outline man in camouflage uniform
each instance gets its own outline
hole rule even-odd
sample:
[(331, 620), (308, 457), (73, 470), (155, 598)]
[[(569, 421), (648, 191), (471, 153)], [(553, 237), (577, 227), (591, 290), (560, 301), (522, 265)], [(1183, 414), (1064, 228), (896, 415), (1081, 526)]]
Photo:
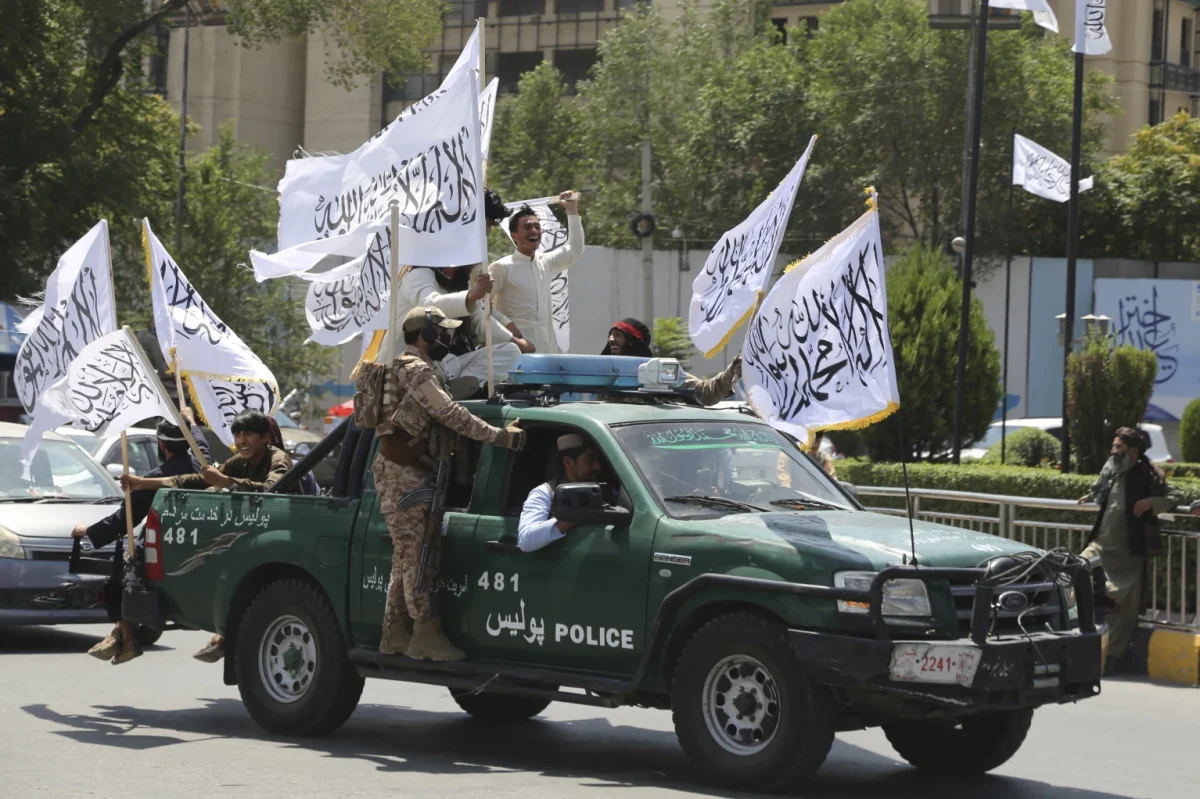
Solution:
[[(466, 655), (446, 638), (431, 606), (428, 586), (440, 551), (437, 535), (431, 540), (423, 586), (416, 583), (433, 493), (431, 477), (437, 461), (449, 457), (450, 447), (456, 434), (518, 450), (524, 445), (524, 433), (514, 425), (501, 429), (483, 422), (450, 397), (438, 362), (446, 355), (453, 330), (461, 324), (434, 307), (416, 307), (406, 314), (402, 326), (406, 348), (388, 367), (366, 364), (355, 383), (361, 393), (356, 399), (356, 417), (375, 428), (381, 444), (372, 469), (381, 509), (393, 541), (393, 566), (387, 596), (380, 651), (385, 654), (403, 654), (414, 659), (443, 661), (460, 660)], [(376, 418), (363, 408), (369, 403), (370, 383), (381, 379), (382, 389)], [(413, 619), (413, 632), (407, 631), (407, 618)]]

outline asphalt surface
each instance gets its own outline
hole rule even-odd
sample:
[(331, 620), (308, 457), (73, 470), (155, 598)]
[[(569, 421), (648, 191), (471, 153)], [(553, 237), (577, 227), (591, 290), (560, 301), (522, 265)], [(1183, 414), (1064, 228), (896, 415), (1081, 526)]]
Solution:
[[(107, 630), (97, 625), (54, 628), (0, 628), (0, 797), (259, 797), (263, 796), (308, 797), (561, 797), (738, 796), (699, 783), (676, 742), (669, 713), (637, 709), (604, 710), (556, 703), (534, 721), (506, 727), (484, 726), (461, 713), (444, 689), (369, 680), (358, 711), (338, 733), (326, 739), (269, 738), (250, 721), (235, 688), (222, 685), (219, 667), (191, 659), (207, 634), (170, 632), (142, 658), (117, 668), (83, 655)], [(1200, 791), (1200, 690), (1128, 680), (1106, 681), (1101, 697), (1077, 705), (1040, 710), (1023, 749), (994, 775), (968, 780), (937, 780), (920, 775), (898, 759), (879, 730), (841, 734), (815, 782), (799, 795), (815, 797), (968, 797), (972, 799), (1112, 799), (1116, 797), (1196, 798)]]

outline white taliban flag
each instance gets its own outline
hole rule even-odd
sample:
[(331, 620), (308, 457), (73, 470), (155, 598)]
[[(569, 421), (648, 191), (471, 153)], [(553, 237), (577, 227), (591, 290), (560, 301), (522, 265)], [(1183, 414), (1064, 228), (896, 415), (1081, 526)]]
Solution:
[(1106, 0), (1076, 0), (1075, 13), (1075, 40), (1072, 48), (1073, 52), (1094, 56), (1103, 55), (1111, 51), (1112, 45), (1106, 26)]
[(483, 161), (487, 161), (490, 157), (490, 146), (498, 89), (498, 78), (493, 78), (479, 97), (479, 113), (481, 128), (481, 149)]
[(703, 268), (694, 281), (689, 313), (688, 327), (693, 344), (708, 358), (719, 351), (739, 327), (748, 319), (770, 280), (797, 191), (817, 137), (813, 136), (801, 158), (773, 192), (738, 226), (724, 234), (710, 252)]
[[(1028, 138), (1014, 134), (1012, 179), (1013, 185), (1021, 186), (1028, 192), (1043, 198), (1059, 202), (1068, 202), (1070, 195), (1070, 163)], [(1092, 188), (1094, 184), (1093, 178), (1089, 177), (1079, 181), (1079, 189), (1081, 193)]]
[(70, 363), (86, 345), (117, 329), (109, 250), (107, 221), (102, 220), (63, 254), (46, 284), (44, 303), (29, 314), (17, 327), (27, 335), (16, 356), (13, 376), (18, 396), (27, 412), (33, 415), (37, 399), (44, 389), (64, 375)]
[(348, 155), (289, 160), (280, 188), (279, 244), (285, 259), (252, 252), (252, 261), (259, 279), (302, 271), (305, 263), (286, 256), (288, 248), (325, 238), (347, 234), (363, 224), (386, 219), (391, 201), (399, 203), (400, 235), (399, 245), (415, 266), (447, 266), (484, 261), (481, 131), (476, 71), (464, 70), (417, 112), (399, 120)]
[(247, 406), (232, 411), (214, 405), (212, 386), (204, 387), (203, 382), (261, 384), (255, 392), (275, 398), (279, 396), (277, 384), (271, 371), (239, 337), (221, 321), (196, 291), (152, 231), (148, 220), (143, 220), (143, 236), (157, 338), (164, 360), (181, 374), (204, 421), (227, 446), (232, 444), (233, 436), (228, 423), (240, 410), (256, 410), (260, 408)]
[(360, 333), (387, 329), (391, 286), (390, 263), (390, 232), (385, 221), (372, 226), (374, 231), (365, 253), (344, 265), (323, 273), (303, 273), (299, 276), (310, 282), (305, 301), (305, 315), (312, 331), (309, 341), (331, 346), (343, 344)]
[(991, 0), (989, 7), (1016, 10), (1024, 10), (1032, 12), (1033, 18), (1036, 24), (1055, 33), (1059, 30), (1056, 16), (1046, 0)]
[(750, 324), (743, 347), (743, 380), (750, 403), (769, 424), (807, 442), (817, 430), (858, 429), (886, 417), (900, 407), (895, 362), (889, 334), (883, 254), (877, 206), (804, 260), (790, 267), (774, 286)]
[(22, 464), (28, 466), (32, 461), (44, 432), (67, 423), (100, 436), (115, 436), (141, 421), (154, 417), (177, 418), (168, 398), (163, 396), (160, 384), (128, 328), (122, 328), (95, 340), (85, 346), (68, 366), (66, 372), (40, 394), (32, 423), (23, 443), (21, 455)]

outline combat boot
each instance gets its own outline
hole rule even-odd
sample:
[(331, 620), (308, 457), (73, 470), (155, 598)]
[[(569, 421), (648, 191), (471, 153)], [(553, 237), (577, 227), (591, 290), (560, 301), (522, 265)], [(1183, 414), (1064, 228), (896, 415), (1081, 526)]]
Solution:
[(401, 655), (405, 653), (410, 644), (411, 636), (407, 628), (408, 615), (404, 614), (394, 620), (385, 616), (382, 629), (382, 635), (379, 647), (381, 653), (387, 655)]
[(428, 620), (415, 622), (413, 634), (405, 655), (410, 658), (420, 660), (445, 661), (458, 661), (465, 658), (465, 653), (453, 645), (445, 636), (442, 630), (440, 618), (436, 617)]
[(120, 628), (115, 626), (108, 636), (88, 650), (88, 654), (102, 660), (110, 660), (118, 654), (121, 649)]

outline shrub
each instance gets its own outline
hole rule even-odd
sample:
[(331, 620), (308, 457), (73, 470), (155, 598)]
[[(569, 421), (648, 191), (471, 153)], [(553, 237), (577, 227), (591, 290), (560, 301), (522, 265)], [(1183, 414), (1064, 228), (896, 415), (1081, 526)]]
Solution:
[[(1046, 465), (1057, 465), (1061, 455), (1061, 442), (1053, 435), (1037, 428), (1022, 427), (1013, 429), (1007, 435), (1005, 456), (1008, 464), (1036, 467)], [(1000, 463), (1002, 443), (998, 443), (991, 447), (982, 459), (982, 463)]]
[[(962, 285), (958, 276), (941, 251), (913, 244), (887, 269), (887, 300), (890, 335), (895, 355), (901, 410), (897, 415), (860, 431), (861, 439), (874, 460), (898, 460), (901, 453), (899, 428), (902, 424), (910, 461), (944, 452), (951, 446), (957, 355), (957, 342), (960, 323)], [(1001, 391), (999, 355), (981, 303), (972, 296), (966, 369), (966, 401), (963, 424), (963, 444), (984, 436), (998, 406)]]
[(686, 323), (679, 317), (661, 317), (654, 320), (651, 339), (652, 350), (657, 357), (666, 358), (673, 358), (679, 361), (683, 369), (688, 369), (691, 355), (695, 352), (690, 339)]
[(1190, 463), (1200, 462), (1200, 399), (1193, 399), (1186, 407), (1182, 416), (1179, 432), (1179, 442), (1183, 461)]
[(1135, 428), (1143, 421), (1157, 374), (1157, 356), (1149, 350), (1140, 350), (1130, 345), (1113, 347), (1111, 338), (1089, 334), (1085, 339), (1082, 351), (1071, 355), (1067, 366), (1068, 406), (1074, 470), (1083, 473), (1097, 473), (1107, 458), (1115, 430), (1122, 426)]

